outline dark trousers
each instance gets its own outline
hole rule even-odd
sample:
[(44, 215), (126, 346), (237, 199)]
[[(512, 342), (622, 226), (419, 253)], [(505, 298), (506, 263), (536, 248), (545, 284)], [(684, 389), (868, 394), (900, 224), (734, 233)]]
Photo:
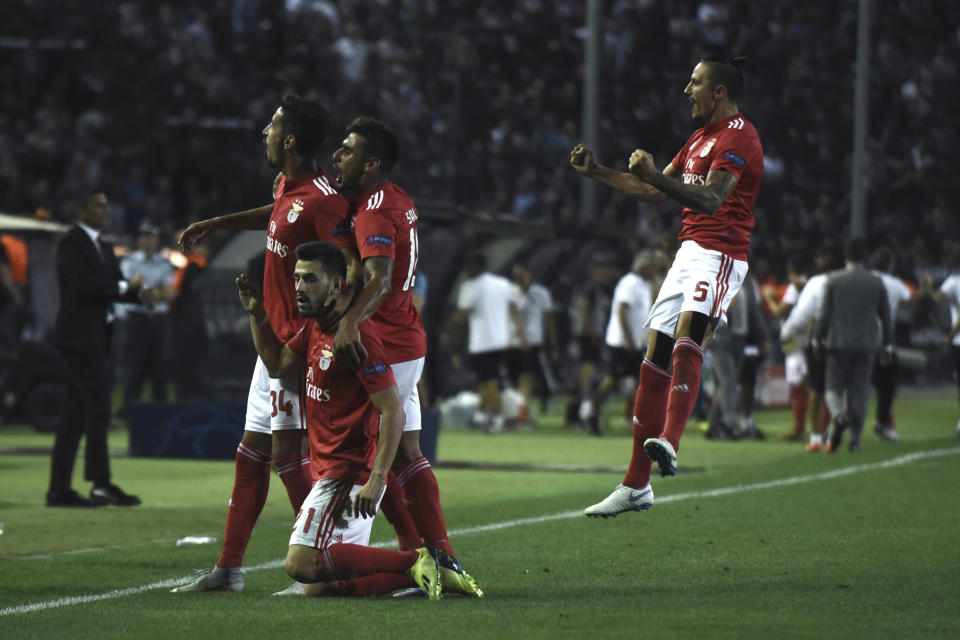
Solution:
[(128, 408), (131, 403), (140, 400), (144, 382), (149, 380), (151, 387), (151, 400), (156, 401), (167, 401), (166, 356), (166, 339), (168, 328), (168, 314), (153, 314), (130, 312), (125, 320), (124, 356), (124, 370), (126, 378), (124, 389), (124, 409)]
[(870, 391), (870, 373), (873, 365), (874, 355), (871, 351), (839, 350), (828, 350), (826, 356), (826, 369), (825, 400), (836, 424), (837, 419), (846, 418), (851, 430), (851, 443), (858, 443), (863, 428)]
[(67, 366), (71, 381), (63, 418), (57, 432), (52, 453), (50, 491), (65, 491), (71, 487), (72, 474), (80, 439), (86, 435), (84, 477), (96, 485), (108, 484), (110, 480), (107, 435), (110, 417), (110, 377), (106, 354), (98, 348), (59, 348), (60, 353)]
[(895, 352), (886, 364), (882, 363), (877, 359), (874, 364), (872, 375), (872, 381), (877, 393), (876, 416), (878, 424), (882, 426), (894, 424), (891, 413), (896, 390), (897, 374), (897, 361)]

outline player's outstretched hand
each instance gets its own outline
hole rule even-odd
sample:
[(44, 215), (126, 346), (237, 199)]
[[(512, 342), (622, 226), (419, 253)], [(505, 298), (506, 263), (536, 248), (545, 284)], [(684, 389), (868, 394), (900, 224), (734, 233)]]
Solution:
[(209, 220), (196, 222), (191, 224), (183, 231), (182, 231), (178, 240), (178, 246), (182, 252), (190, 252), (195, 244), (205, 238), (208, 234), (214, 230), (214, 224)]
[(262, 302), (263, 296), (261, 288), (244, 274), (241, 274), (236, 280), (238, 290), (238, 294), (242, 305), (247, 312), (253, 314), (262, 308)]
[(377, 481), (371, 477), (365, 485), (359, 490), (354, 499), (353, 508), (355, 515), (364, 518), (368, 517), (373, 518), (376, 513), (378, 504), (385, 490), (385, 483), (381, 481)]
[(367, 352), (362, 344), (359, 331), (357, 327), (353, 325), (341, 322), (339, 326), (333, 342), (334, 357), (337, 358), (351, 369), (355, 371), (359, 369), (362, 363), (367, 357)]
[(589, 177), (593, 175), (596, 166), (593, 155), (593, 152), (582, 144), (577, 144), (571, 152), (570, 165), (580, 174)]
[(653, 157), (649, 152), (641, 149), (636, 149), (631, 155), (629, 159), (629, 172), (641, 179), (654, 175), (657, 171)]

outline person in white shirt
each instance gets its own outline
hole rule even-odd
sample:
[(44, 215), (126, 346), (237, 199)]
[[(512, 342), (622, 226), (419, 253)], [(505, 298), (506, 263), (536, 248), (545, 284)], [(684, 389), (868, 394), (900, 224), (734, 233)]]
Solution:
[[(785, 379), (789, 387), (790, 404), (793, 416), (793, 423), (791, 431), (781, 435), (779, 439), (791, 441), (800, 441), (804, 440), (805, 420), (809, 397), (809, 391), (806, 384), (807, 366), (803, 345), (792, 345), (791, 350), (784, 349), (785, 363)], [(790, 261), (788, 265), (788, 285), (781, 298), (778, 317), (785, 320), (798, 301), (800, 293), (806, 283), (807, 275), (796, 268), (796, 261)]]
[(511, 344), (512, 331), (522, 336), (521, 308), (523, 301), (518, 288), (506, 278), (487, 272), (485, 256), (479, 252), (473, 252), (465, 258), (466, 280), (461, 284), (457, 300), (457, 309), (451, 319), (442, 341), (447, 344), (465, 319), (469, 324), (468, 350), (472, 368), (479, 381), (479, 412), (474, 421), (480, 426), (486, 426), (495, 431), (502, 429), (504, 422), (500, 399), (501, 368), (507, 366), (506, 356)]
[[(896, 442), (901, 439), (894, 425), (892, 408), (895, 396), (898, 366), (895, 350), (888, 360), (875, 359), (871, 379), (877, 393), (876, 404), (876, 414), (877, 422), (874, 429), (879, 437), (887, 441)], [(891, 274), (895, 265), (895, 256), (889, 248), (883, 247), (876, 250), (871, 257), (872, 273), (881, 278), (886, 290), (891, 313), (890, 326), (895, 326), (899, 305), (909, 302), (913, 299), (913, 293), (903, 280)]]
[[(953, 272), (945, 279), (937, 290), (932, 290), (932, 283), (929, 275), (923, 276), (916, 295), (926, 295), (938, 302), (946, 301), (949, 306), (951, 322), (950, 328), (945, 336), (945, 343), (949, 346), (954, 378), (958, 386), (958, 395), (960, 395), (960, 251), (956, 251), (949, 257), (949, 264)], [(956, 427), (956, 434), (960, 438), (960, 419)]]
[(523, 330), (526, 347), (522, 350), (518, 388), (529, 406), (535, 385), (538, 391), (543, 412), (547, 413), (549, 400), (556, 385), (550, 363), (558, 361), (558, 342), (553, 298), (549, 290), (541, 284), (533, 282), (531, 272), (523, 264), (515, 264), (511, 272), (512, 280), (519, 288), (524, 299), (521, 311)]
[[(644, 327), (654, 299), (654, 281), (657, 275), (658, 263), (654, 251), (644, 250), (634, 258), (631, 270), (620, 278), (614, 290), (605, 337), (608, 366), (605, 376), (594, 392), (588, 406), (580, 411), (586, 418), (590, 433), (600, 436), (599, 417), (602, 404), (623, 378), (630, 377), (634, 387), (646, 350), (646, 332)], [(625, 416), (628, 424), (632, 424), (633, 396), (627, 396)]]
[(829, 424), (828, 411), (824, 405), (825, 377), (825, 359), (822, 353), (815, 352), (811, 345), (812, 328), (821, 300), (827, 272), (833, 268), (833, 256), (827, 251), (823, 251), (817, 258), (815, 268), (817, 272), (808, 279), (782, 327), (780, 334), (780, 341), (786, 353), (800, 348), (804, 353), (806, 365), (806, 378), (809, 389), (809, 421), (811, 429), (809, 442), (805, 449), (813, 454), (824, 449), (824, 435)]

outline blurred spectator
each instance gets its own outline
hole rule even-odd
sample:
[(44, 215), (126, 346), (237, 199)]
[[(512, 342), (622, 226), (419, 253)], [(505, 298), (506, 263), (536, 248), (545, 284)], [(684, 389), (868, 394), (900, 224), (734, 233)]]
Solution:
[[(807, 280), (780, 331), (779, 337), (782, 348), (787, 354), (798, 352), (803, 353), (803, 373), (808, 391), (807, 404), (809, 411), (810, 438), (805, 450), (816, 454), (824, 449), (823, 435), (829, 423), (828, 412), (824, 407), (823, 400), (825, 389), (825, 362), (823, 350), (813, 348), (812, 339), (816, 314), (820, 307), (828, 271), (832, 266), (833, 261), (829, 251), (821, 251), (817, 256), (812, 274)], [(802, 427), (798, 429), (795, 422), (793, 432), (802, 431)], [(796, 374), (788, 371), (789, 381)]]
[[(882, 439), (893, 442), (899, 441), (900, 437), (894, 425), (893, 404), (896, 392), (898, 368), (897, 355), (895, 349), (887, 359), (875, 359), (871, 379), (877, 394), (876, 405), (876, 422), (874, 430)], [(913, 292), (905, 282), (891, 273), (895, 270), (895, 258), (889, 247), (881, 247), (872, 254), (870, 262), (872, 273), (881, 279), (885, 288), (889, 305), (891, 334), (895, 335), (894, 330), (900, 306), (913, 300)]]
[(520, 310), (523, 301), (516, 286), (507, 279), (487, 271), (485, 255), (475, 251), (466, 258), (465, 267), (467, 279), (461, 284), (457, 299), (457, 308), (446, 329), (444, 342), (448, 342), (465, 320), (469, 320), (469, 351), (472, 368), (479, 382), (480, 409), (473, 421), (478, 426), (487, 427), (494, 431), (502, 430), (505, 424), (500, 397), (501, 370), (507, 367), (506, 358), (511, 339), (511, 331), (522, 333)]
[(123, 260), (121, 267), (124, 277), (130, 280), (139, 276), (145, 283), (138, 303), (118, 305), (117, 310), (122, 322), (124, 339), (121, 355), (125, 377), (122, 405), (118, 415), (125, 416), (131, 403), (140, 401), (144, 382), (149, 380), (151, 388), (151, 399), (155, 402), (164, 402), (168, 398), (166, 369), (168, 355), (167, 351), (169, 327), (169, 302), (173, 296), (174, 269), (170, 262), (160, 252), (160, 229), (152, 224), (143, 222), (138, 230), (137, 249)]
[[(642, 364), (647, 345), (647, 330), (645, 324), (655, 296), (655, 280), (659, 266), (655, 253), (649, 249), (635, 255), (630, 271), (621, 277), (614, 289), (604, 341), (606, 350), (607, 372), (593, 393), (589, 407), (591, 412), (586, 416), (588, 429), (595, 435), (600, 435), (599, 418), (603, 403), (625, 378), (629, 378), (631, 390), (636, 387), (637, 376)], [(628, 428), (632, 428), (633, 404), (633, 394), (627, 394), (624, 415)]]
[(837, 451), (846, 429), (850, 429), (850, 452), (860, 451), (860, 439), (869, 397), (869, 379), (874, 357), (879, 352), (882, 359), (888, 359), (892, 351), (889, 305), (883, 281), (864, 267), (865, 249), (863, 238), (850, 237), (844, 247), (845, 268), (829, 273), (825, 284), (820, 307), (817, 313), (814, 337), (826, 354), (826, 401), (833, 417), (832, 427), (828, 451)]
[(16, 344), (20, 337), (24, 308), (24, 294), (23, 289), (26, 282), (26, 266), (27, 256), (25, 243), (12, 236), (3, 235), (0, 240), (0, 345), (4, 346)]
[[(206, 313), (203, 296), (196, 286), (197, 281), (207, 269), (207, 249), (200, 244), (187, 254), (187, 263), (175, 272), (173, 282), (175, 296), (171, 304), (171, 347), (172, 379), (177, 400), (181, 401), (211, 396), (205, 377), (206, 356), (209, 343), (206, 326)], [(259, 276), (262, 282), (262, 269)]]
[(558, 362), (558, 343), (554, 304), (550, 291), (542, 284), (533, 282), (532, 276), (527, 267), (521, 264), (514, 264), (512, 271), (512, 280), (519, 288), (523, 296), (521, 314), (525, 346), (521, 351), (522, 361), (518, 389), (523, 396), (528, 407), (535, 388), (541, 403), (542, 412), (546, 413), (551, 395), (555, 392), (556, 384), (550, 362)]

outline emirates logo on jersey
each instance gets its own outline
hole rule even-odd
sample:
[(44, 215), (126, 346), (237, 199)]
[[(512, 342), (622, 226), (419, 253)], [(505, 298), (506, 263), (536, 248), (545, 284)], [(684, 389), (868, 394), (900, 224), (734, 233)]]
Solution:
[(700, 150), (699, 156), (702, 158), (707, 156), (716, 142), (716, 139), (712, 139)]
[(333, 357), (333, 353), (327, 349), (321, 349), (322, 357), (318, 360), (318, 365), (321, 370), (325, 370), (329, 369)]
[(303, 202), (298, 199), (293, 202), (290, 209), (287, 214), (287, 221), (290, 223), (294, 223), (298, 218), (303, 209)]

